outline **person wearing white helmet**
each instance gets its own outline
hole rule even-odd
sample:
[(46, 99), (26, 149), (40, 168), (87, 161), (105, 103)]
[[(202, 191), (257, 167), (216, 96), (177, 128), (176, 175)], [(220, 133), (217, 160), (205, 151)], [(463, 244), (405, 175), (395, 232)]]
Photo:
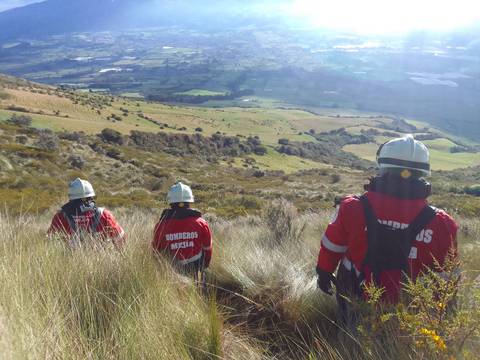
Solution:
[(88, 238), (100, 239), (104, 241), (112, 241), (116, 248), (120, 248), (124, 243), (126, 235), (123, 229), (117, 222), (113, 215), (106, 208), (97, 207), (94, 199), (96, 195), (92, 185), (88, 181), (77, 178), (70, 183), (68, 189), (68, 194), (69, 200), (55, 215), (48, 230), (50, 236), (58, 235), (64, 239), (73, 248), (79, 247)]
[(194, 202), (194, 197), (190, 187), (180, 182), (176, 182), (170, 189), (167, 195), (167, 201), (170, 206), (170, 208), (163, 211), (159, 221), (155, 226), (154, 235), (152, 246), (156, 254), (162, 253), (167, 255), (172, 261), (175, 267), (183, 273), (197, 277), (199, 271), (203, 272), (209, 266), (212, 256), (212, 235), (208, 224), (206, 220), (202, 218), (202, 214), (197, 210), (192, 209), (191, 206)]
[[(327, 294), (333, 294), (332, 285), (336, 285), (339, 308), (343, 320), (348, 322), (353, 319), (346, 298), (351, 297), (366, 299), (363, 285), (373, 284), (384, 288), (383, 301), (390, 303), (398, 302), (404, 275), (407, 274), (413, 281), (427, 269), (440, 272), (443, 264), (450, 254), (456, 254), (456, 240), (457, 226), (455, 222), (446, 212), (428, 205), (427, 199), (431, 191), (431, 186), (422, 178), (430, 174), (430, 165), (429, 152), (426, 146), (411, 135), (407, 135), (382, 144), (377, 153), (378, 173), (365, 188), (366, 192), (361, 196), (349, 195), (337, 204), (337, 211), (322, 239), (317, 263), (318, 287)], [(340, 263), (336, 277), (332, 274)]]

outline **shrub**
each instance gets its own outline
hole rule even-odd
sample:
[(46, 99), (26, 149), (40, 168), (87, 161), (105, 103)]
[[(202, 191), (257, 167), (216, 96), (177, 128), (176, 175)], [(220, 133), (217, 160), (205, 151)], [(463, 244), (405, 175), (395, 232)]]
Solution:
[(106, 153), (106, 157), (107, 156), (114, 159), (118, 160), (122, 160), (122, 153), (118, 150), (114, 148), (109, 148), (111, 149), (107, 149)]
[(254, 154), (261, 156), (265, 155), (267, 152), (267, 148), (265, 146), (259, 145), (257, 146), (255, 146), (253, 150)]
[(84, 139), (85, 137), (85, 133), (83, 132), (71, 132), (65, 131), (57, 134), (60, 139), (68, 140), (71, 141), (78, 142)]
[(69, 162), (71, 166), (76, 168), (81, 169), (83, 168), (85, 164), (85, 160), (79, 155), (71, 155), (68, 159)]
[(266, 209), (264, 215), (265, 221), (273, 236), (274, 243), (278, 244), (287, 240), (294, 241), (299, 240), (305, 229), (305, 223), (300, 223), (296, 220), (299, 218), (297, 209), (293, 204), (286, 200), (283, 199), (272, 202)]
[(340, 182), (341, 178), (342, 177), (338, 174), (332, 174), (330, 178), (332, 184), (336, 184), (336, 183)]
[(37, 141), (35, 144), (38, 148), (50, 151), (57, 151), (59, 148), (59, 139), (55, 134), (51, 132), (44, 131), (42, 132), (41, 132)]
[(470, 194), (468, 195), (480, 196), (480, 184), (476, 184), (476, 185), (469, 186), (464, 188), (465, 193)]
[(100, 135), (101, 139), (106, 142), (113, 143), (121, 145), (123, 144), (123, 137), (121, 133), (117, 131), (110, 128), (107, 128), (103, 129)]
[(31, 126), (32, 122), (32, 118), (30, 116), (24, 115), (19, 115), (13, 114), (11, 118), (8, 121), (7, 119), (8, 122), (17, 126), (27, 127)]
[(28, 137), (24, 135), (19, 135), (18, 137), (17, 135), (15, 139), (17, 143), (24, 145), (28, 142)]
[(11, 105), (7, 107), (7, 110), (19, 112), (23, 112), (28, 113), (29, 111), (28, 109), (23, 107), (14, 105)]
[(12, 96), (10, 95), (9, 94), (2, 91), (0, 91), (0, 100), (6, 100), (10, 98)]

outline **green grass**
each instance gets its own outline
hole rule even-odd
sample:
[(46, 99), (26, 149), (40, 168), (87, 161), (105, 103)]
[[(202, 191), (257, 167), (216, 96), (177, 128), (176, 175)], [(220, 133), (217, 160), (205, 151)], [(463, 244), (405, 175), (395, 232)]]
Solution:
[[(271, 148), (268, 148), (266, 156), (250, 155), (247, 157), (255, 160), (254, 165), (262, 170), (279, 171), (283, 171), (288, 174), (297, 172), (302, 170), (331, 168), (331, 165), (324, 164), (307, 159), (303, 159), (296, 156), (289, 156), (285, 154), (281, 154), (275, 151)], [(235, 159), (234, 165), (238, 167), (244, 167), (245, 161), (244, 159)]]
[(214, 91), (203, 89), (191, 89), (191, 90), (180, 92), (175, 93), (175, 95), (200, 96), (200, 97), (204, 96), (223, 96), (228, 95), (228, 92), (224, 92)]
[(480, 165), (480, 154), (476, 153), (452, 153), (444, 151), (440, 151), (435, 149), (430, 149), (432, 169), (435, 170), (452, 170), (470, 166)]
[[(433, 144), (430, 149), (431, 163), (432, 170), (452, 170), (464, 168), (466, 167), (480, 165), (480, 155), (477, 153), (450, 153), (447, 148), (451, 141), (445, 139), (441, 139), (438, 141), (434, 139)], [(376, 157), (376, 152), (378, 148), (378, 144), (368, 143), (369, 144), (352, 145), (348, 145), (343, 148), (345, 151), (350, 152), (366, 160), (375, 161)]]
[[(208, 136), (218, 132), (231, 136), (258, 136), (264, 145), (277, 146), (279, 139), (284, 138), (293, 141), (317, 141), (308, 132), (314, 129), (315, 133), (330, 131), (344, 127), (353, 134), (359, 134), (361, 130), (374, 128), (383, 122), (391, 122), (391, 120), (378, 115), (360, 116), (340, 116), (316, 115), (310, 112), (297, 109), (281, 109), (272, 107), (273, 103), (263, 102), (256, 108), (243, 108), (239, 107), (215, 108), (186, 106), (182, 107), (166, 105), (138, 100), (108, 97), (87, 93), (76, 93), (67, 95), (73, 97), (74, 101), (52, 88), (44, 88), (40, 87), (33, 92), (29, 89), (20, 87), (5, 90), (10, 95), (9, 99), (0, 100), (0, 120), (8, 118), (14, 112), (3, 110), (11, 104), (23, 107), (32, 112), (44, 111), (43, 114), (30, 113), (35, 127), (48, 128), (57, 131), (84, 131), (90, 134), (97, 134), (107, 126), (128, 135), (132, 130), (152, 132), (162, 131), (173, 133), (183, 132), (189, 134), (195, 133), (197, 128), (201, 128), (204, 135)], [(451, 170), (478, 164), (478, 154), (468, 154), (464, 153), (450, 154), (449, 149), (455, 144), (446, 138), (425, 142), (432, 150), (432, 159), (433, 169)], [(319, 167), (314, 162), (283, 158), (271, 150), (265, 158), (258, 159), (263, 169), (292, 171)], [(345, 149), (365, 159), (375, 161), (376, 144), (364, 144), (362, 145), (348, 145)], [(169, 126), (163, 128), (146, 119), (141, 118), (138, 114), (143, 114), (153, 120)], [(107, 119), (112, 114), (120, 116), (122, 120), (113, 122)], [(381, 143), (389, 139), (385, 137), (376, 137), (376, 142)], [(59, 111), (60, 116), (55, 116), (54, 111)], [(102, 103), (103, 108), (95, 107)]]
[(438, 150), (439, 151), (449, 153), (451, 148), (455, 146), (456, 146), (456, 144), (450, 140), (445, 138), (439, 138), (439, 139), (423, 141), (426, 146), (430, 149)]

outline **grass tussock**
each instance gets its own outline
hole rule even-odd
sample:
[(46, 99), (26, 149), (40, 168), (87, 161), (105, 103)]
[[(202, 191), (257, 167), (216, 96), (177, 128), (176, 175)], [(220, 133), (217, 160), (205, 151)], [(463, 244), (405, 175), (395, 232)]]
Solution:
[(167, 260), (159, 262), (152, 256), (149, 245), (157, 215), (147, 211), (127, 210), (115, 213), (129, 235), (126, 247), (121, 253), (108, 246), (70, 251), (61, 242), (46, 239), (47, 218), (0, 217), (0, 345), (3, 358), (8, 359), (351, 359), (428, 359), (473, 358), (479, 346), (479, 328), (480, 322), (478, 273), (480, 226), (478, 219), (460, 219), (459, 244), (462, 257), (460, 290), (455, 295), (455, 312), (447, 311), (453, 289), (448, 280), (432, 277), (408, 286), (407, 299), (400, 307), (384, 308), (373, 300), (362, 309), (364, 315), (356, 328), (346, 327), (337, 318), (335, 300), (317, 291), (314, 271), (320, 238), (330, 216), (328, 212), (299, 214), (290, 202), (272, 202), (260, 215), (227, 220), (209, 216), (215, 238), (214, 259), (208, 273), (209, 292), (204, 297), (192, 281), (174, 273)]
[[(261, 352), (241, 337), (233, 337), (230, 329), (224, 328), (215, 303), (208, 304), (200, 296), (191, 282), (173, 273), (168, 263), (159, 263), (154, 260), (148, 246), (149, 232), (136, 225), (143, 222), (140, 218), (131, 217), (126, 225), (137, 231), (130, 233), (128, 247), (121, 253), (110, 248), (94, 249), (87, 248), (74, 252), (64, 247), (62, 243), (46, 239), (44, 234), (47, 224), (30, 218), (22, 218), (14, 221), (2, 217), (0, 228), (0, 280), (2, 284), (0, 303), (2, 358), (11, 359), (130, 359), (134, 358), (151, 359), (213, 359), (223, 355), (234, 359), (261, 358)], [(241, 356), (232, 356), (238, 351)]]

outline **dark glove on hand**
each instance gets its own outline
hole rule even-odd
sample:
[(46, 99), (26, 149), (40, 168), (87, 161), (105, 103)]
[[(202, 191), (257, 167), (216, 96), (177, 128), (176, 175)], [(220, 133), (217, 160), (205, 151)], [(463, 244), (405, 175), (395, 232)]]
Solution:
[(333, 283), (335, 283), (335, 278), (332, 273), (328, 272), (325, 271), (317, 267), (316, 271), (318, 275), (317, 284), (320, 290), (329, 295), (333, 295), (332, 284)]

